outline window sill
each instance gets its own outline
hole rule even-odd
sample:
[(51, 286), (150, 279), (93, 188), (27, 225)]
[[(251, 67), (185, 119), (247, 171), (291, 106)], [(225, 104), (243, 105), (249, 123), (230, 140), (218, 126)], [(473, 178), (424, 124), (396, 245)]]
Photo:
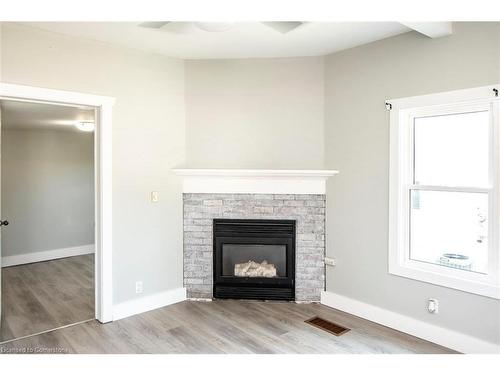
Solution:
[(409, 265), (393, 264), (389, 264), (389, 274), (403, 277), (418, 281), (424, 282), (447, 288), (449, 288), (483, 296), (495, 299), (500, 299), (500, 285), (474, 280), (469, 280), (451, 275), (429, 270), (423, 270)]

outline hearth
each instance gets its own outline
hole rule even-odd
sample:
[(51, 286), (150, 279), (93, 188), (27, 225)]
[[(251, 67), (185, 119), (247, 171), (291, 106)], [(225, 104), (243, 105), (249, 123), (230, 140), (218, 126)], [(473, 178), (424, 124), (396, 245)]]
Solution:
[(214, 281), (213, 294), (215, 298), (249, 299), (268, 300), (295, 300), (295, 220), (226, 219), (213, 219), (214, 242), (213, 255)]

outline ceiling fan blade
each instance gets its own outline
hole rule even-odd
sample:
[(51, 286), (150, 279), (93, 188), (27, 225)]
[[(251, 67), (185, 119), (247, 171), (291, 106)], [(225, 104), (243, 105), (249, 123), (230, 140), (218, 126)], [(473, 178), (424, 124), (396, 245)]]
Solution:
[(155, 29), (157, 29), (161, 28), (171, 22), (169, 21), (153, 21), (149, 22), (143, 22), (138, 25), (140, 27)]
[(265, 25), (275, 30), (284, 34), (289, 32), (299, 27), (305, 23), (306, 22), (292, 21), (275, 21), (271, 22), (261, 22)]

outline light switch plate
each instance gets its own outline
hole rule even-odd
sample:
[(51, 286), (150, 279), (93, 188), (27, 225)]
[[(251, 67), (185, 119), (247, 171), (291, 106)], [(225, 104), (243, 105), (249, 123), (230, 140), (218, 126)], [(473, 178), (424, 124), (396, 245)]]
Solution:
[(153, 203), (157, 203), (159, 200), (159, 193), (156, 191), (152, 191), (151, 194), (151, 202)]

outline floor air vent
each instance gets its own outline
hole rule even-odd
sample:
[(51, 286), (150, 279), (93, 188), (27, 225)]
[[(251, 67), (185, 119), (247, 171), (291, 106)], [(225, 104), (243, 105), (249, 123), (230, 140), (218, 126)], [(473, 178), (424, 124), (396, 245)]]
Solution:
[(323, 319), (317, 316), (312, 318), (305, 321), (307, 323), (318, 328), (328, 332), (337, 336), (339, 336), (349, 331), (350, 329), (344, 327)]

